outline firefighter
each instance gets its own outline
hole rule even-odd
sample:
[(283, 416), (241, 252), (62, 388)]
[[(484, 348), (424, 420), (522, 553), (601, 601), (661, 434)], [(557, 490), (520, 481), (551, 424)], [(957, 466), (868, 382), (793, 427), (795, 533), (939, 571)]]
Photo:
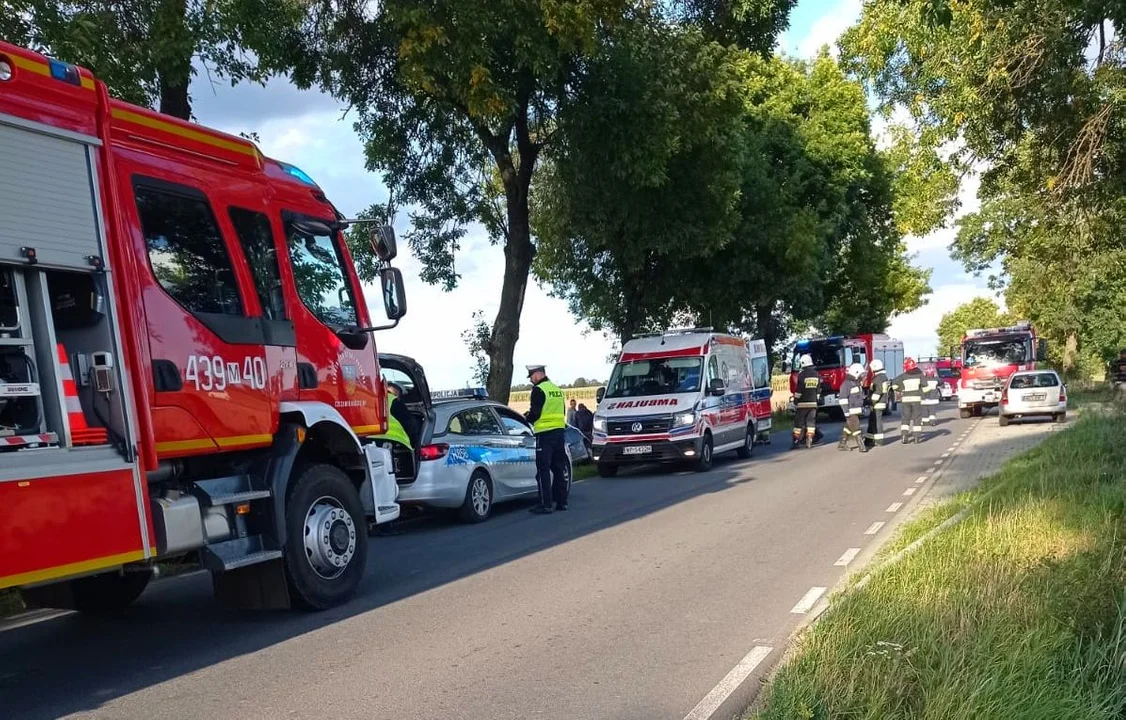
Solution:
[(821, 377), (813, 367), (813, 362), (810, 355), (804, 353), (799, 360), (800, 371), (797, 380), (795, 403), (796, 410), (792, 432), (792, 449), (799, 447), (804, 434), (806, 448), (812, 447), (817, 435), (816, 419), (821, 391)]
[(939, 390), (939, 380), (932, 370), (929, 370), (924, 373), (925, 376), (923, 397), (921, 405), (925, 423), (931, 426), (937, 426), (937, 418), (936, 411), (940, 402), (941, 396)]
[(840, 388), (838, 401), (846, 418), (846, 421), (837, 450), (846, 451), (851, 449), (849, 445), (854, 443), (861, 452), (867, 452), (867, 448), (862, 439), (862, 432), (860, 422), (860, 417), (863, 411), (864, 399), (864, 394), (861, 380), (864, 373), (864, 367), (858, 363), (854, 363), (849, 368)]
[(904, 372), (892, 381), (892, 388), (899, 398), (902, 409), (901, 430), (902, 442), (905, 444), (913, 440), (917, 443), (922, 431), (922, 404), (925, 381), (925, 375), (912, 358), (904, 358)]
[(536, 461), (540, 504), (530, 510), (535, 514), (549, 514), (555, 510), (564, 511), (568, 509), (567, 466), (565, 431), (566, 410), (564, 393), (547, 378), (544, 366), (540, 365), (527, 366), (528, 376), (534, 386), (530, 394), (530, 408), (524, 417), (532, 423), (536, 439)]
[(881, 360), (875, 358), (870, 364), (870, 373), (871, 377), (870, 392), (871, 412), (868, 419), (866, 442), (874, 446), (882, 445), (885, 439), (883, 423), (883, 414), (887, 407), (890, 383)]

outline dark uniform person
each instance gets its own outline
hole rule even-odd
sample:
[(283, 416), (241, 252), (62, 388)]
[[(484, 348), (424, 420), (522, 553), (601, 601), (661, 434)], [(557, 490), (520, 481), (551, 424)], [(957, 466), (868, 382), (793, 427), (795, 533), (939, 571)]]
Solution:
[(922, 405), (923, 418), (925, 423), (931, 426), (937, 425), (937, 408), (941, 401), (941, 397), (939, 389), (939, 378), (929, 370), (924, 373), (925, 378)]
[(1109, 369), (1108, 379), (1115, 384), (1126, 383), (1126, 349), (1121, 349), (1118, 357), (1111, 361)]
[(881, 360), (875, 358), (870, 364), (871, 377), (870, 392), (871, 412), (868, 419), (868, 423), (866, 441), (874, 446), (883, 445), (885, 438), (883, 420), (883, 415), (888, 405), (890, 383)]
[(547, 378), (544, 365), (527, 366), (529, 376), (534, 386), (530, 394), (530, 408), (524, 417), (532, 423), (536, 438), (536, 461), (540, 504), (530, 510), (536, 514), (548, 514), (553, 512), (552, 501), (556, 510), (568, 510), (567, 463), (565, 432), (566, 410), (564, 393)]
[(804, 435), (806, 447), (811, 447), (816, 439), (816, 419), (820, 397), (821, 383), (820, 375), (813, 367), (812, 357), (806, 353), (800, 357), (799, 362), (801, 369), (797, 379), (795, 403), (795, 416), (792, 431), (792, 448), (798, 448)]
[(913, 439), (917, 443), (922, 431), (922, 403), (925, 383), (926, 379), (923, 371), (919, 369), (912, 358), (905, 358), (904, 363), (905, 371), (892, 382), (892, 390), (897, 393), (902, 410), (901, 431), (903, 444), (909, 442)]
[(860, 422), (860, 417), (863, 411), (864, 399), (862, 380), (864, 370), (862, 365), (855, 363), (848, 368), (846, 377), (841, 383), (838, 400), (846, 419), (838, 447), (842, 452), (852, 449), (848, 446), (854, 443), (861, 452), (867, 452), (867, 448), (862, 439), (862, 432)]

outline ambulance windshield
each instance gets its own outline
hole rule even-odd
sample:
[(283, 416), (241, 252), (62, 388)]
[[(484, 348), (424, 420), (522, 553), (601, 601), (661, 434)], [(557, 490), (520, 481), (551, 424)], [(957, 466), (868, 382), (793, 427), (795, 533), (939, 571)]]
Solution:
[(614, 369), (607, 387), (606, 397), (614, 398), (650, 396), (700, 391), (703, 359), (699, 357), (684, 357), (682, 358), (662, 358), (619, 362)]

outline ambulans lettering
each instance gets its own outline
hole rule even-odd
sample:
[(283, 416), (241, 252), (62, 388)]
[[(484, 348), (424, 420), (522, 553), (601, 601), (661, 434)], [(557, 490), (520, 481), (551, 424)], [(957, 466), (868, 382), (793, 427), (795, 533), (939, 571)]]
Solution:
[(607, 408), (608, 410), (634, 408), (668, 406), (677, 404), (677, 400), (670, 398), (661, 398), (649, 400), (633, 400), (611, 403)]
[(218, 355), (210, 357), (189, 355), (184, 382), (192, 384), (196, 390), (209, 391), (224, 391), (229, 386), (238, 386), (245, 385), (257, 390), (266, 389), (267, 375), (265, 361), (260, 357), (245, 357), (241, 364), (237, 361), (229, 361)]

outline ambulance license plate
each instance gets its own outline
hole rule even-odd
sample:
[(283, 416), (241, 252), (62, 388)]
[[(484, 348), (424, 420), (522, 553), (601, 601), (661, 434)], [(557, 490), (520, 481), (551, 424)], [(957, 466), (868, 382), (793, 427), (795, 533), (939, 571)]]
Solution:
[(652, 453), (652, 446), (648, 445), (639, 445), (637, 446), (625, 446), (622, 451), (624, 455), (640, 455)]

